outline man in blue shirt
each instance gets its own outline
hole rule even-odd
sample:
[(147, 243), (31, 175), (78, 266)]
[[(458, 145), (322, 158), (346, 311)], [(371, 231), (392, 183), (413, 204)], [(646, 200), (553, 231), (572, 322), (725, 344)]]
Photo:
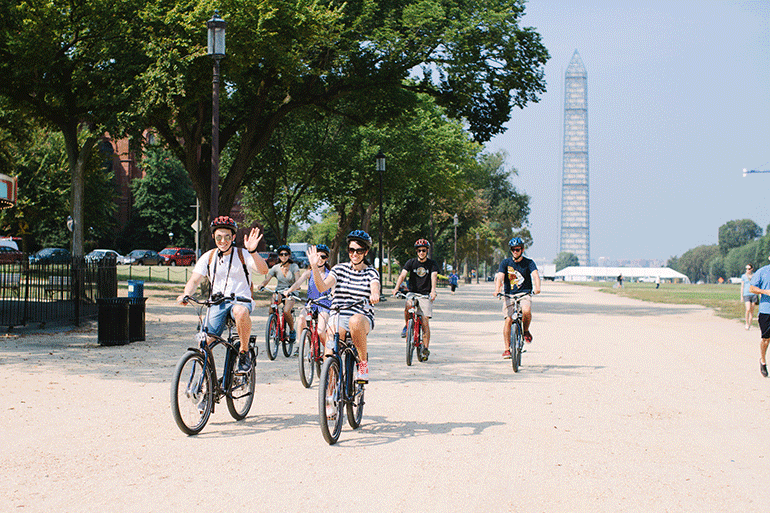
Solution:
[[(503, 290), (506, 294), (516, 294), (522, 292), (531, 292), (539, 295), (541, 284), (539, 274), (535, 262), (523, 256), (523, 239), (516, 237), (509, 241), (509, 246), (512, 256), (503, 260), (500, 265), (495, 277), (495, 297)], [(512, 300), (505, 298), (503, 312), (505, 317), (503, 335), (504, 347), (503, 358), (507, 359), (511, 357), (509, 342), (514, 306)], [(525, 342), (531, 343), (532, 337), (529, 328), (532, 317), (531, 310), (531, 301), (529, 297), (525, 297), (520, 301), (522, 312), (523, 335)]]
[(754, 273), (750, 281), (750, 293), (760, 295), (759, 311), (758, 322), (761, 330), (760, 361), (760, 371), (763, 377), (768, 377), (766, 361), (766, 354), (770, 340), (770, 265), (766, 265)]

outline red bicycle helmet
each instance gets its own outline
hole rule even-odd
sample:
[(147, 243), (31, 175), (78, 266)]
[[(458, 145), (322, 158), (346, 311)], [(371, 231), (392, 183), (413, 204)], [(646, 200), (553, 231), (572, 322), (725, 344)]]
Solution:
[(221, 228), (225, 228), (230, 229), (233, 233), (234, 236), (237, 232), (237, 224), (231, 217), (227, 216), (218, 216), (211, 222), (210, 227), (210, 231), (212, 235), (217, 229)]
[(430, 243), (425, 239), (420, 238), (422, 239), (419, 239), (415, 242), (414, 247), (417, 248), (421, 247), (430, 248)]

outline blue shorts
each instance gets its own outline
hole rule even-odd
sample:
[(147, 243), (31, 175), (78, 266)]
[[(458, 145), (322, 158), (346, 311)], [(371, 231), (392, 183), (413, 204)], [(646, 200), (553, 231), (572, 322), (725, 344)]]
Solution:
[(232, 308), (236, 304), (246, 308), (251, 313), (253, 309), (253, 301), (241, 301), (239, 300), (234, 302), (226, 301), (218, 305), (211, 306), (209, 312), (207, 327), (207, 332), (214, 335), (221, 336), (224, 330), (226, 323), (226, 319)]

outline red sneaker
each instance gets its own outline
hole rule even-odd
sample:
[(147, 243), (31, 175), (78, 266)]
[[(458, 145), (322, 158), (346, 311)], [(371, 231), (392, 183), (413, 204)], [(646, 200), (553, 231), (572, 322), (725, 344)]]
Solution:
[(506, 349), (503, 353), (502, 355), (503, 359), (511, 359), (511, 353), (509, 349)]
[(527, 343), (531, 343), (533, 338), (530, 332), (529, 331), (525, 331), (523, 334), (524, 341)]

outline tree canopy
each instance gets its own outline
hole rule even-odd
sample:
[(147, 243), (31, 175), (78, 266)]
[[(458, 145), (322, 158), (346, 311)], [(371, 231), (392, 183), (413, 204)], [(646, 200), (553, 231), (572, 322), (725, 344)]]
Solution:
[(718, 228), (718, 241), (720, 250), (722, 255), (726, 255), (730, 249), (742, 246), (757, 238), (762, 236), (762, 228), (753, 221), (749, 219), (747, 219), (729, 221)]
[(572, 266), (579, 266), (579, 258), (574, 254), (570, 252), (560, 252), (554, 260), (555, 267), (557, 272), (565, 268)]

